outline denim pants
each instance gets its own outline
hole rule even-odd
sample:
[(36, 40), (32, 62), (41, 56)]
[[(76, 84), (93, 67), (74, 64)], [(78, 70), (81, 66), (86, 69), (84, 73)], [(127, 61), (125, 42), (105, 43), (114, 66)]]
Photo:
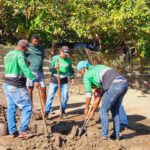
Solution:
[[(45, 112), (48, 113), (50, 113), (52, 108), (52, 103), (56, 92), (58, 88), (58, 84), (56, 83), (50, 83), (49, 88), (48, 96), (46, 102)], [(61, 103), (62, 107), (62, 111), (64, 112), (67, 106), (68, 96), (68, 83), (64, 83), (66, 84), (61, 84), (61, 95), (62, 99)]]
[(109, 123), (109, 111), (111, 111), (113, 120), (114, 128), (113, 135), (118, 136), (119, 136), (120, 130), (120, 121), (119, 110), (124, 96), (127, 90), (128, 86), (126, 81), (124, 81), (120, 82), (112, 83), (110, 87), (104, 94), (102, 98), (102, 103), (100, 111), (101, 119), (101, 124), (102, 128), (101, 135), (105, 137), (108, 137)]
[(120, 122), (121, 124), (127, 127), (128, 125), (128, 121), (127, 116), (123, 105), (122, 103), (119, 110)]
[(16, 116), (15, 116), (17, 108), (20, 108), (22, 113), (20, 125), (19, 132), (22, 132), (28, 129), (28, 125), (30, 121), (32, 110), (32, 106), (31, 102), (30, 97), (26, 88), (18, 88), (14, 86), (4, 83), (3, 87), (7, 100), (7, 115), (8, 129), (10, 134), (12, 134), (16, 132), (17, 131), (16, 126)]

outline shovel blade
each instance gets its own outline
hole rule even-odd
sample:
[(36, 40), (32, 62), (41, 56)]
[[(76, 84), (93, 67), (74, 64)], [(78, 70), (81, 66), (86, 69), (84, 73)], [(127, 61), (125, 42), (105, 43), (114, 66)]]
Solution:
[(85, 132), (85, 130), (82, 126), (81, 128), (78, 128), (78, 136), (82, 136)]

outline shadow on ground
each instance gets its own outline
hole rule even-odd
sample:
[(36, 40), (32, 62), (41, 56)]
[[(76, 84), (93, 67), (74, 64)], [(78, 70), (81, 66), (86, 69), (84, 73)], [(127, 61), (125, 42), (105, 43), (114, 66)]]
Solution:
[[(139, 115), (130, 115), (129, 117), (128, 115), (129, 125), (129, 130), (130, 128), (133, 132), (134, 130), (134, 132), (128, 134), (124, 134), (125, 139), (129, 139), (133, 138), (137, 136), (146, 135), (150, 135), (150, 126), (149, 126), (145, 124), (144, 125), (145, 120), (147, 121), (145, 116)], [(149, 121), (150, 123), (150, 120), (148, 120)]]

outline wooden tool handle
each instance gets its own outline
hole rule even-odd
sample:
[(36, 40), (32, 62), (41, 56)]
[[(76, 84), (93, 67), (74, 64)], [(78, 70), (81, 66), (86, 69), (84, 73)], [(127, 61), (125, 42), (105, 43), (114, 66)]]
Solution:
[(58, 81), (58, 94), (60, 106), (60, 116), (62, 114), (62, 110), (61, 99), (61, 89), (60, 76), (59, 65), (60, 67), (59, 62), (59, 60), (57, 58), (57, 63), (58, 67), (57, 67)]
[(46, 120), (44, 115), (44, 111), (43, 102), (42, 103), (40, 92), (38, 88), (38, 91), (39, 98), (41, 109), (41, 113), (44, 125), (45, 130), (45, 134), (47, 138), (49, 136), (47, 127)]

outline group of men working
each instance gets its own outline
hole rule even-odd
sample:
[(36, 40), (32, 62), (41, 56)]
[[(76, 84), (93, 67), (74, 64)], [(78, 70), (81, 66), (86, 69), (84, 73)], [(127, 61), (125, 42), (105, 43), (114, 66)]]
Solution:
[[(33, 135), (28, 129), (29, 124), (32, 112), (33, 104), (33, 88), (34, 86), (40, 91), (44, 106), (45, 106), (45, 118), (52, 112), (52, 103), (56, 92), (58, 88), (58, 78), (60, 78), (61, 97), (62, 117), (66, 116), (66, 112), (68, 96), (68, 75), (70, 78), (72, 83), (74, 83), (74, 73), (71, 60), (68, 56), (69, 48), (66, 46), (62, 46), (59, 50), (59, 55), (53, 56), (52, 61), (50, 68), (51, 76), (51, 81), (49, 87), (48, 96), (46, 96), (46, 86), (44, 80), (43, 66), (44, 54), (44, 50), (40, 44), (40, 38), (37, 34), (33, 34), (31, 38), (31, 43), (29, 44), (27, 40), (20, 40), (17, 44), (15, 49), (7, 53), (4, 59), (5, 73), (5, 79), (3, 87), (7, 100), (7, 116), (8, 128), (10, 137), (15, 137), (19, 135), (20, 138), (27, 138)], [(89, 115), (88, 113), (92, 95), (93, 93), (95, 99), (94, 103), (93, 110), (90, 115), (93, 117), (94, 113), (98, 106), (101, 99), (101, 106), (100, 111), (102, 131), (101, 130), (101, 135), (103, 139), (109, 139), (108, 126), (108, 117), (109, 111), (111, 111), (114, 125), (113, 134), (109, 137), (120, 141), (120, 133), (121, 125), (126, 128), (128, 125), (127, 117), (122, 104), (122, 101), (128, 87), (126, 79), (121, 75), (111, 68), (103, 65), (98, 65), (94, 66), (90, 64), (86, 61), (80, 61), (77, 65), (77, 69), (79, 73), (83, 76), (84, 85), (86, 93), (85, 115)], [(22, 113), (20, 127), (18, 133), (16, 125), (15, 115), (17, 108), (20, 108)], [(58, 75), (58, 69), (60, 74)], [(94, 90), (92, 94), (92, 89)]]

